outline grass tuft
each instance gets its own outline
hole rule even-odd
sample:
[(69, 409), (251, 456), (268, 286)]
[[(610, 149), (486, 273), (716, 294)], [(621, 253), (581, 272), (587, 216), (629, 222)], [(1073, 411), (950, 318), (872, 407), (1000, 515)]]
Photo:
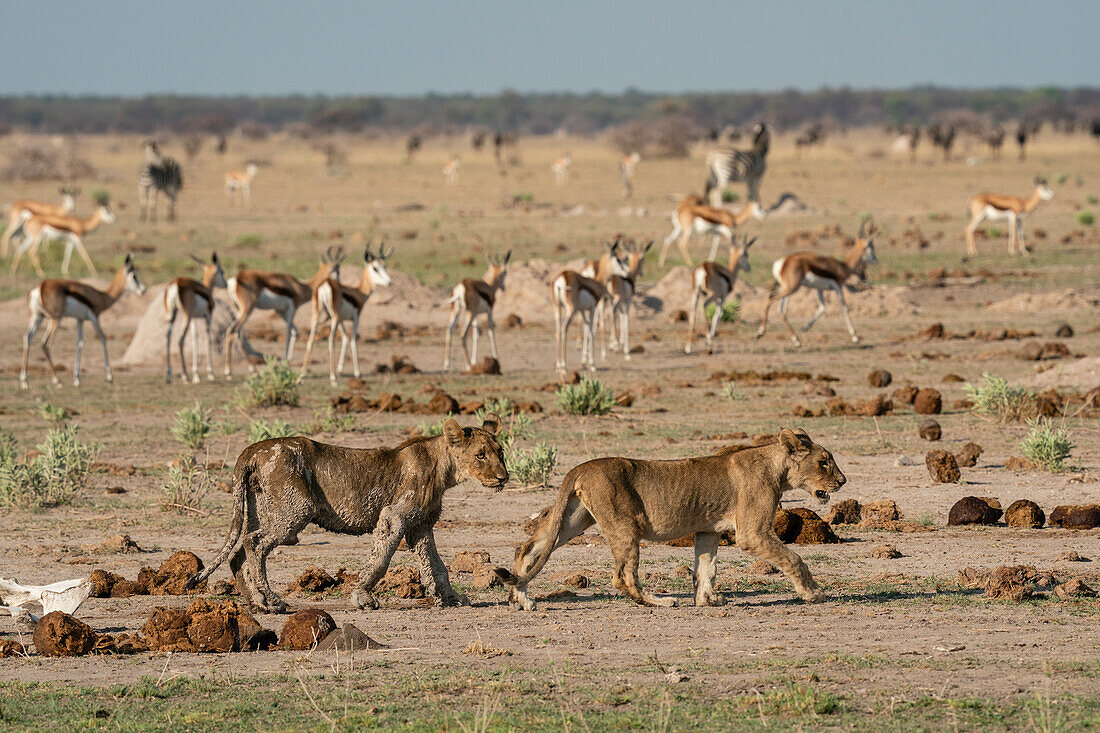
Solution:
[(0, 506), (31, 508), (40, 508), (71, 504), (75, 497), (86, 488), (89, 469), (100, 448), (98, 444), (80, 441), (77, 427), (66, 427), (48, 431), (45, 441), (37, 446), (32, 458), (18, 456), (18, 447), (13, 434), (0, 430)]
[(968, 383), (964, 387), (967, 395), (974, 404), (975, 411), (1003, 422), (1021, 421), (1033, 416), (1036, 408), (1034, 394), (1025, 388), (1010, 386), (1006, 379), (987, 373), (983, 373), (981, 383), (976, 387)]
[(561, 386), (556, 394), (558, 403), (565, 413), (577, 415), (604, 415), (610, 412), (615, 403), (613, 391), (601, 382), (585, 376), (578, 384)]
[(206, 438), (214, 428), (210, 409), (197, 401), (192, 408), (184, 408), (176, 413), (176, 422), (172, 429), (172, 433), (179, 442), (191, 450), (200, 450), (205, 444)]
[(241, 397), (241, 403), (247, 407), (256, 407), (282, 405), (297, 406), (300, 399), (298, 379), (299, 373), (293, 369), (284, 361), (269, 357), (266, 361), (265, 366), (246, 380), (244, 393)]
[[(738, 320), (740, 308), (740, 302), (736, 300), (725, 301), (722, 307), (722, 311), (719, 320), (724, 323), (734, 323)], [(709, 323), (714, 315), (716, 307), (714, 304), (707, 304), (704, 309), (704, 314), (707, 322)]]
[(1067, 431), (1061, 428), (1054, 428), (1050, 420), (1045, 417), (1027, 421), (1031, 429), (1020, 441), (1020, 447), (1025, 457), (1046, 471), (1057, 471), (1062, 469), (1064, 463), (1071, 455), (1074, 445), (1070, 439)]
[(249, 429), (249, 439), (251, 443), (255, 443), (270, 439), (286, 437), (291, 437), (299, 434), (299, 431), (292, 426), (289, 422), (279, 419), (274, 419), (269, 422), (263, 418), (250, 422)]
[(182, 455), (176, 464), (169, 467), (166, 480), (161, 487), (161, 511), (173, 511), (179, 514), (185, 514), (189, 512), (201, 513), (202, 503), (211, 486), (211, 480), (205, 465), (196, 461), (192, 455)]

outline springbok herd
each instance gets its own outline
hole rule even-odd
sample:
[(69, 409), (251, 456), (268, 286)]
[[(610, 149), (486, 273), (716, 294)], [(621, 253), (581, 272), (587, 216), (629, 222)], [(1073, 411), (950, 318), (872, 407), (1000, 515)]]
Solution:
[[(361, 376), (357, 345), (360, 316), (375, 287), (385, 287), (392, 281), (385, 265), (394, 250), (366, 246), (360, 282), (343, 284), (339, 268), (346, 255), (343, 249), (326, 251), (314, 276), (304, 281), (283, 273), (246, 269), (227, 279), (216, 252), (203, 265), (202, 281), (177, 276), (164, 289), (163, 305), (168, 327), (165, 349), (166, 380), (172, 382), (172, 336), (177, 317), (184, 319), (177, 344), (182, 379), (198, 382), (197, 320), (206, 328), (206, 373), (213, 380), (211, 318), (216, 304), (213, 289), (225, 288), (233, 317), (224, 337), (224, 376), (230, 379), (235, 346), (247, 356), (251, 350), (245, 334), (246, 321), (257, 310), (274, 311), (286, 324), (285, 360), (291, 361), (298, 335), (293, 319), (298, 309), (310, 302), (312, 318), (300, 374), (305, 377), (319, 327), (329, 322), (329, 380), (335, 385), (350, 346), (352, 374)], [(766, 125), (759, 125), (752, 151), (718, 151), (708, 157), (708, 196), (729, 181), (748, 181), (750, 201), (736, 214), (697, 194), (685, 196), (671, 214), (672, 230), (661, 245), (657, 266), (663, 266), (674, 242), (689, 268), (693, 264), (687, 247), (693, 233), (712, 237), (708, 260), (690, 269), (692, 299), (685, 352), (691, 353), (699, 305), (713, 308), (705, 339), (710, 354), (724, 306), (741, 272), (750, 270), (749, 251), (756, 239), (737, 234), (752, 219), (763, 220), (768, 214), (757, 199), (769, 138)], [(603, 357), (609, 345), (630, 360), (630, 309), (646, 256), (655, 243), (642, 244), (621, 237), (607, 244), (602, 257), (587, 262), (579, 271), (563, 270), (551, 279), (549, 296), (556, 326), (555, 368), (565, 374), (568, 329), (579, 315), (582, 331), (580, 346), (582, 367), (594, 371), (596, 332), (603, 332)], [(816, 291), (820, 307), (803, 329), (809, 330), (825, 311), (825, 292), (835, 293), (852, 342), (859, 341), (844, 295), (846, 289), (867, 278), (866, 266), (876, 263), (873, 222), (864, 219), (854, 246), (843, 260), (804, 250), (781, 258), (772, 263), (773, 284), (756, 337), (765, 335), (771, 306), (778, 300), (780, 315), (795, 345), (802, 343), (787, 317), (788, 300), (801, 288)], [(105, 291), (70, 279), (47, 279), (29, 292), (30, 320), (24, 340), (20, 384), (24, 389), (31, 340), (45, 320), (42, 348), (55, 384), (60, 384), (49, 349), (60, 322), (69, 317), (78, 323), (74, 384), (79, 385), (84, 321), (89, 321), (104, 346), (106, 378), (113, 379), (99, 318), (126, 290), (144, 292), (130, 256)], [(85, 219), (74, 214), (79, 189), (62, 188), (60, 205), (24, 198), (8, 206), (8, 222), (0, 246), (0, 255), (9, 256), (14, 243), (13, 273), (26, 254), (39, 275), (44, 275), (38, 252), (52, 240), (66, 242), (60, 273), (67, 276), (73, 250), (78, 251), (91, 274), (97, 274), (83, 242), (85, 237), (116, 218), (106, 194), (96, 193), (96, 210)], [(455, 285), (447, 304), (452, 309), (446, 332), (443, 371), (450, 370), (454, 329), (459, 326), (466, 370), (476, 364), (481, 321), (487, 333), (493, 358), (498, 359), (493, 308), (498, 293), (504, 289), (510, 253), (491, 258), (483, 280), (466, 279)], [(974, 233), (982, 222), (1007, 221), (1010, 253), (1030, 253), (1022, 232), (1022, 220), (1053, 195), (1044, 177), (1036, 176), (1034, 191), (1026, 197), (981, 192), (968, 201), (970, 220), (965, 230), (967, 254), (976, 254)], [(154, 219), (157, 192), (165, 192), (170, 198), (169, 218), (174, 217), (175, 197), (183, 183), (179, 165), (147, 142), (139, 182), (143, 218), (150, 203)], [(250, 164), (242, 171), (229, 171), (224, 178), (227, 200), (251, 206), (256, 165)], [(640, 157), (636, 152), (619, 161), (621, 181), (629, 192)], [(550, 167), (556, 184), (567, 184), (572, 157), (566, 152)], [(446, 182), (455, 182), (459, 160), (452, 156), (444, 170)], [(192, 358), (189, 372), (183, 352), (187, 333), (191, 334)], [(717, 259), (722, 241), (730, 248), (725, 264)], [(335, 335), (341, 333), (340, 356), (335, 357)]]

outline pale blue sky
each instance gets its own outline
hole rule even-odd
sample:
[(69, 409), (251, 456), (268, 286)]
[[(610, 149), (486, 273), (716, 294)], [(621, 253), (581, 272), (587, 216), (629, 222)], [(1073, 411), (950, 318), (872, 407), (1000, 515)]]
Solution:
[(53, 93), (136, 95), (150, 93), (274, 95), (292, 93), (415, 95), (427, 92), (570, 91), (738, 91), (835, 86), (894, 88), (929, 83), (954, 87), (1019, 86), (1092, 86), (1100, 84), (1100, 0), (1038, 2), (1034, 0), (875, 2), (852, 0), (723, 2), (717, 1), (556, 2), (419, 0), (385, 2), (188, 0), (10, 1), (3, 3), (8, 29), (0, 49), (0, 94)]

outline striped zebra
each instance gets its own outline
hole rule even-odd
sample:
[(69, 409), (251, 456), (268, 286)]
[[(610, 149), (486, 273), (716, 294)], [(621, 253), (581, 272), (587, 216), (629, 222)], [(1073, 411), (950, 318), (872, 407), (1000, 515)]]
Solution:
[(167, 220), (172, 221), (176, 220), (176, 199), (183, 186), (182, 170), (174, 158), (161, 155), (154, 141), (147, 141), (144, 148), (144, 162), (138, 173), (138, 192), (141, 208), (140, 219), (145, 222), (147, 210), (151, 208), (151, 221), (156, 221), (156, 209), (158, 194), (163, 192), (169, 201)]
[(710, 152), (706, 158), (708, 177), (705, 187), (705, 195), (710, 199), (713, 206), (717, 207), (721, 205), (721, 192), (725, 190), (731, 182), (746, 182), (749, 202), (759, 203), (759, 184), (766, 170), (766, 158), (770, 143), (770, 133), (765, 123), (758, 123), (755, 129), (752, 149), (742, 150), (731, 148), (720, 148)]

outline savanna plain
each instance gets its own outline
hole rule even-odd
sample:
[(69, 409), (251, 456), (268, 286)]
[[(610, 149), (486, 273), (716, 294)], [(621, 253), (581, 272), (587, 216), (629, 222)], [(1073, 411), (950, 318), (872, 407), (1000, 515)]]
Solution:
[[(208, 148), (189, 160), (176, 139), (161, 145), (185, 166), (178, 222), (139, 222), (134, 180), (142, 150), (138, 136), (80, 137), (75, 148), (99, 173), (85, 181), (77, 211), (89, 214), (91, 189), (108, 190), (117, 219), (84, 240), (103, 278), (132, 251), (146, 295), (127, 294), (102, 317), (116, 378), (105, 383), (99, 347), (88, 329), (82, 387), (52, 387), (37, 343), (31, 349), (30, 390), (17, 382), (33, 270), (0, 274), (0, 424), (26, 452), (41, 443), (53, 420), (65, 420), (99, 448), (87, 485), (70, 503), (44, 508), (6, 507), (0, 545), (3, 576), (44, 584), (104, 569), (128, 578), (184, 549), (208, 561), (220, 549), (229, 526), (232, 497), (221, 490), (255, 423), (283, 421), (317, 440), (357, 447), (393, 446), (445, 417), (377, 409), (329, 413), (333, 400), (352, 390), (370, 404), (389, 394), (422, 404), (441, 391), (465, 405), (504, 400), (534, 410), (520, 448), (544, 443), (558, 452), (547, 487), (515, 481), (497, 494), (472, 481), (449, 490), (435, 535), (445, 562), (464, 551), (482, 551), (509, 568), (528, 519), (550, 504), (567, 469), (601, 455), (666, 458), (700, 455), (797, 425), (833, 453), (848, 482), (832, 501), (896, 502), (902, 521), (834, 525), (840, 543), (795, 546), (828, 596), (824, 603), (804, 604), (783, 575), (770, 574), (734, 546), (720, 548), (718, 586), (730, 602), (717, 608), (692, 605), (692, 547), (643, 543), (640, 575), (646, 588), (678, 597), (677, 608), (641, 608), (611, 589), (610, 554), (596, 527), (556, 552), (531, 588), (538, 610), (513, 612), (502, 587), (484, 587), (475, 573), (451, 572), (452, 582), (473, 604), (459, 609), (383, 592), (381, 609), (360, 612), (341, 589), (283, 594), (293, 610), (319, 607), (387, 646), (354, 652), (273, 650), (222, 654), (156, 653), (50, 658), (33, 654), (0, 659), (0, 723), (13, 729), (230, 730), (338, 729), (561, 730), (1090, 730), (1100, 727), (1100, 599), (1057, 595), (1051, 588), (1074, 578), (1100, 586), (1100, 530), (947, 525), (949, 509), (963, 496), (1032, 500), (1044, 509), (1100, 501), (1100, 411), (1080, 401), (1100, 380), (1100, 233), (1080, 213), (1100, 209), (1100, 149), (1091, 138), (1043, 131), (1020, 162), (1012, 149), (995, 161), (975, 142), (961, 145), (948, 163), (924, 146), (913, 163), (878, 129), (856, 129), (799, 155), (789, 134), (775, 136), (761, 195), (767, 209), (789, 191), (799, 199), (741, 227), (756, 242), (737, 288), (738, 321), (720, 324), (715, 353), (684, 353), (690, 274), (674, 251), (663, 268), (656, 256), (677, 200), (702, 188), (704, 146), (685, 159), (641, 160), (630, 201), (622, 198), (616, 150), (600, 138), (521, 138), (499, 169), (490, 150), (472, 152), (465, 138), (432, 138), (407, 162), (402, 139), (335, 139), (347, 157), (330, 166), (310, 143), (291, 138), (232, 139), (224, 156)], [(330, 386), (326, 343), (319, 342), (297, 406), (247, 407), (242, 402), (246, 369), (239, 359), (229, 382), (215, 357), (215, 379), (165, 384), (161, 285), (217, 250), (230, 277), (243, 265), (308, 277), (329, 245), (345, 247), (344, 282), (357, 280), (364, 247), (381, 239), (395, 250), (386, 265), (395, 282), (373, 293), (360, 325), (362, 380)], [(623, 399), (605, 416), (566, 415), (557, 402), (553, 323), (546, 280), (564, 265), (599, 256), (617, 234), (658, 245), (647, 257), (631, 322), (632, 358), (597, 353), (598, 379)], [(774, 310), (767, 336), (754, 340), (775, 259), (802, 248), (837, 256), (866, 216), (873, 216), (878, 264), (868, 269), (868, 286), (848, 296), (861, 343), (850, 343), (836, 301), (795, 349)], [(442, 368), (450, 286), (511, 249), (507, 287), (495, 307), (502, 375), (476, 376)], [(1018, 461), (1029, 423), (998, 420), (967, 403), (987, 373), (1038, 394), (1054, 388), (1062, 401), (1050, 424), (1067, 432), (1075, 447), (1059, 471)], [(1008, 256), (1006, 229), (988, 225), (977, 256), (965, 259), (966, 200), (981, 190), (1027, 195), (1037, 172), (1046, 176), (1055, 194), (1025, 224), (1033, 256)], [(268, 560), (272, 585), (282, 591), (310, 567), (358, 572), (372, 540), (308, 529)], [(101, 633), (137, 632), (156, 606), (187, 606), (192, 597), (89, 598), (77, 615)], [(1042, 579), (1023, 600), (989, 597), (960, 570), (1032, 565)], [(191, 455), (207, 468), (208, 492), (187, 508), (164, 502), (170, 466)], [(958, 452), (970, 441), (983, 450), (956, 482), (935, 483), (924, 463), (929, 449)], [(209, 409), (214, 427), (199, 450), (185, 448), (173, 433), (177, 412), (199, 403)], [(226, 169), (257, 163), (251, 208), (227, 202), (221, 185)], [(261, 313), (248, 323), (252, 345), (270, 355), (283, 353), (281, 322)], [(922, 416), (894, 392), (908, 385), (941, 393), (942, 413)], [(0, 198), (56, 199), (56, 184), (5, 184)], [(827, 405), (835, 397), (850, 405), (884, 395), (893, 408), (867, 417)], [(76, 336), (69, 321), (55, 340), (54, 360), (71, 371)], [(790, 304), (796, 329), (813, 314), (817, 299), (803, 291)], [(50, 139), (11, 134), (0, 140), (0, 159), (23, 145), (52, 145)], [(565, 150), (572, 156), (570, 179), (557, 186), (550, 165)], [(812, 496), (791, 491), (783, 505), (827, 512)], [(462, 161), (456, 182), (445, 184), (441, 168), (454, 151)], [(939, 441), (926, 441), (917, 430), (931, 416), (943, 427)], [(1063, 344), (1036, 360), (1024, 357), (1031, 342)], [(413, 363), (419, 372), (375, 371), (397, 358)], [(58, 276), (59, 244), (43, 256), (48, 276)], [(0, 619), (0, 631), (31, 646), (28, 634)], [(390, 568), (417, 567), (416, 558), (401, 548)], [(579, 368), (576, 328), (569, 336), (569, 369)], [(258, 622), (277, 633), (286, 617), (261, 614)], [(868, 374), (888, 370), (890, 385), (871, 387)], [(308, 332), (309, 305), (297, 313), (303, 338)], [(136, 548), (102, 543), (127, 534)], [(693, 259), (709, 248), (696, 238)]]

